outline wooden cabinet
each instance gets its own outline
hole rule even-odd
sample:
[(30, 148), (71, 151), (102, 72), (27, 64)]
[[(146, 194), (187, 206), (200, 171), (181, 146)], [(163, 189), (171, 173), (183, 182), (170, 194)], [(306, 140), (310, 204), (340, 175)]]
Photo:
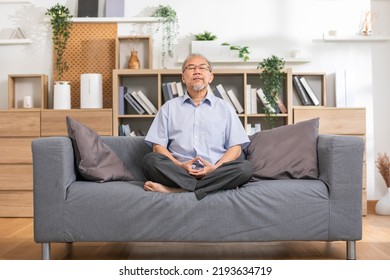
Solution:
[(40, 110), (10, 110), (10, 111), (0, 111), (0, 154), (2, 155), (0, 158), (0, 217), (30, 217), (33, 215), (32, 200), (32, 185), (33, 187), (31, 141), (35, 138), (40, 136)]
[[(154, 115), (145, 114), (138, 114), (124, 101), (125, 107), (121, 115), (119, 108), (124, 100), (119, 97), (121, 86), (125, 88), (127, 92), (137, 91), (141, 90), (156, 107), (160, 108), (164, 101), (162, 89), (162, 83), (181, 82), (181, 70), (136, 70), (118, 69), (113, 71), (113, 129), (114, 135), (118, 135), (119, 131), (118, 127), (122, 124), (129, 124), (132, 130), (139, 130), (146, 134), (153, 120)], [(263, 130), (270, 127), (266, 119), (266, 115), (262, 113), (262, 104), (256, 100), (258, 107), (258, 113), (248, 114), (247, 105), (247, 96), (246, 94), (249, 83), (252, 87), (260, 88), (263, 84), (259, 77), (259, 71), (252, 69), (217, 69), (213, 71), (214, 75), (214, 79), (211, 85), (213, 91), (217, 85), (222, 84), (225, 90), (232, 90), (240, 103), (244, 109), (244, 112), (238, 115), (244, 127), (250, 124), (260, 123)], [(287, 113), (279, 114), (275, 115), (277, 125), (283, 125), (292, 123), (292, 96), (291, 69), (285, 69), (286, 76), (282, 93), (282, 100), (287, 109)]]
[(66, 116), (69, 116), (86, 125), (95, 131), (100, 135), (112, 135), (112, 109), (75, 109), (71, 110), (41, 110), (41, 137), (54, 136), (64, 136), (68, 135), (67, 131), (66, 122)]
[[(350, 135), (363, 137), (365, 140), (366, 130), (366, 112), (365, 108), (342, 108), (320, 107), (294, 107), (293, 109), (294, 123), (318, 117), (320, 118), (319, 134), (323, 134)], [(367, 215), (367, 200), (366, 177), (366, 158), (364, 154), (363, 171), (363, 186), (362, 195), (363, 199), (362, 204), (362, 209), (363, 215)]]
[(13, 109), (15, 110), (0, 111), (0, 153), (2, 156), (0, 158), (0, 217), (33, 217), (33, 173), (31, 143), (33, 139), (41, 137), (52, 136), (62, 136), (67, 135), (67, 131), (65, 119), (67, 115), (72, 117), (95, 130), (100, 135), (112, 135), (112, 109), (86, 109), (64, 110), (32, 109)]

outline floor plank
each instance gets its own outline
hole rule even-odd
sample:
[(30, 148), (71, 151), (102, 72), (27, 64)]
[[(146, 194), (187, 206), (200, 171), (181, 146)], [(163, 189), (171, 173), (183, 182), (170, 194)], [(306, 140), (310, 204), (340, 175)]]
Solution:
[[(334, 260), (345, 259), (345, 242), (321, 242), (313, 241), (309, 242), (297, 241), (277, 242), (217, 243), (164, 243), (160, 242), (146, 243), (135, 242), (123, 243), (114, 242), (110, 243), (85, 242), (70, 244), (52, 244), (52, 259), (96, 260), (151, 259), (165, 259), (169, 260), (178, 259), (188, 260), (195, 259), (203, 260), (234, 259), (273, 259), (277, 260), (292, 259), (299, 260), (326, 259)], [(33, 218), (0, 218), (0, 260), (33, 260), (40, 259), (40, 246), (33, 241)], [(369, 212), (367, 216), (363, 217), (363, 239), (357, 243), (357, 257), (361, 260), (390, 260), (390, 216), (379, 216)]]

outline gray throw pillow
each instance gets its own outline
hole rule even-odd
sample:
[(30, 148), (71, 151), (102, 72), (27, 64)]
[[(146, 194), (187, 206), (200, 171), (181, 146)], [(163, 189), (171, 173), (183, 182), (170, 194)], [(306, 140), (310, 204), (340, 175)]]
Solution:
[(283, 126), (268, 130), (262, 131), (250, 136), (250, 143), (246, 150), (247, 158), (253, 166), (253, 174), (252, 181), (256, 181), (264, 179), (318, 178), (317, 147), (317, 143), (319, 123), (319, 118), (308, 120), (294, 124)]
[(113, 181), (129, 181), (134, 180), (133, 174), (127, 169), (123, 163), (111, 148), (105, 144), (103, 142), (100, 136), (93, 130), (68, 116), (67, 115), (66, 120), (69, 138), (71, 138), (75, 155), (76, 163), (79, 172), (85, 179), (98, 182)]

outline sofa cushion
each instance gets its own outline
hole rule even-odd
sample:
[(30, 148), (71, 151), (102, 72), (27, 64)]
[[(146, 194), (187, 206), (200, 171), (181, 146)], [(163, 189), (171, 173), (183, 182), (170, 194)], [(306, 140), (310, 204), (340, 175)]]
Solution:
[(100, 136), (93, 130), (68, 116), (66, 118), (68, 134), (72, 141), (77, 167), (80, 174), (87, 180), (100, 182), (111, 181), (129, 181), (134, 180), (133, 174), (126, 168), (124, 164), (113, 150), (103, 142)]
[(246, 150), (247, 158), (253, 165), (253, 174), (252, 181), (257, 181), (263, 179), (314, 178), (318, 178), (317, 147), (317, 142), (319, 122), (319, 118), (313, 119), (260, 132), (250, 136), (250, 143)]

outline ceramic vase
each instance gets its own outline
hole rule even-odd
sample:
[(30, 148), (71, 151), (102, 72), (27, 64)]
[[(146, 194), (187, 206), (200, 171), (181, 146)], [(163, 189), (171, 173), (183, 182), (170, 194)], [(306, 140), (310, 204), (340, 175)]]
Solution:
[(381, 198), (378, 201), (375, 208), (376, 214), (381, 215), (390, 215), (390, 188), (387, 188), (387, 191), (385, 195)]
[(131, 51), (131, 53), (128, 64), (128, 68), (131, 69), (140, 69), (140, 63), (138, 58), (138, 54), (137, 51)]
[(53, 105), (53, 109), (71, 109), (71, 99), (70, 82), (66, 81), (56, 81), (54, 86)]

